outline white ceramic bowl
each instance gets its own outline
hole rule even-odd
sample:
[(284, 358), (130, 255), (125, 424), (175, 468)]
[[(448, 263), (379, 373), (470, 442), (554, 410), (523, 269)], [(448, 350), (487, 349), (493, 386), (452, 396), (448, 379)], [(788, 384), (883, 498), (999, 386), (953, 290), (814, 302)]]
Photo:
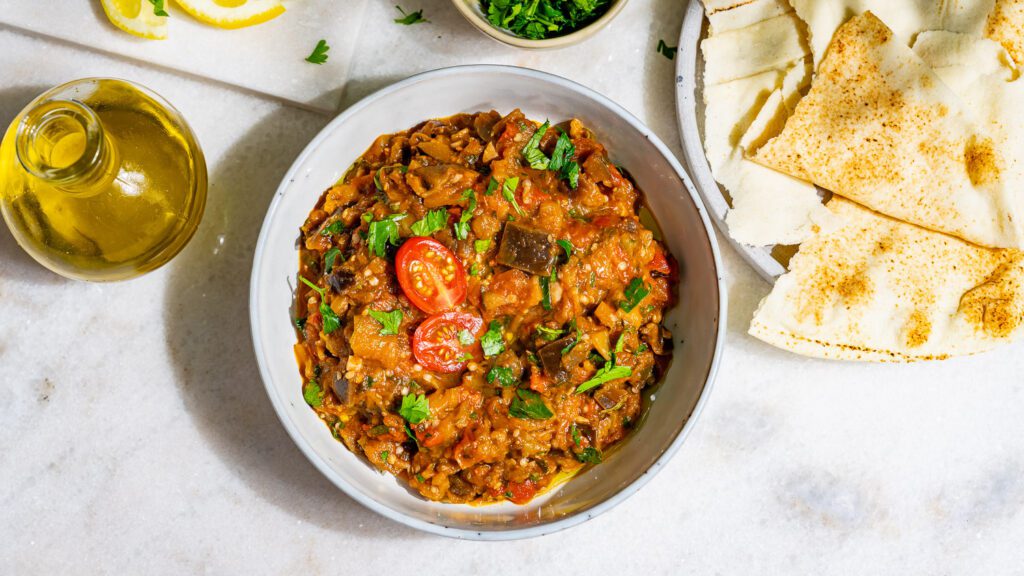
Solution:
[(614, 0), (606, 12), (589, 24), (568, 34), (539, 40), (520, 37), (509, 31), (492, 25), (481, 8), (479, 0), (452, 0), (453, 5), (464, 17), (480, 31), (486, 35), (500, 42), (520, 48), (537, 50), (562, 48), (585, 40), (591, 37), (607, 25), (625, 6), (628, 0)]
[[(726, 306), (717, 244), (707, 216), (690, 181), (674, 157), (650, 130), (614, 102), (582, 86), (550, 74), (513, 67), (484, 65), (447, 68), (408, 78), (365, 98), (342, 113), (309, 144), (286, 175), (271, 203), (258, 241), (251, 280), (250, 313), (256, 357), (270, 398), (288, 433), (316, 467), (356, 501), (394, 520), (422, 530), (450, 536), (486, 540), (506, 540), (550, 533), (585, 521), (621, 502), (648, 481), (676, 451), (695, 421), (716, 373), (724, 336)], [(395, 478), (380, 473), (337, 441), (302, 399), (301, 380), (291, 348), (297, 339), (290, 317), (298, 264), (296, 244), (299, 228), (322, 191), (340, 178), (348, 167), (381, 134), (402, 131), (424, 120), (459, 113), (494, 109), (506, 113), (517, 107), (536, 120), (580, 118), (608, 148), (613, 161), (626, 167), (644, 193), (665, 234), (668, 247), (681, 263), (680, 302), (665, 318), (676, 339), (674, 358), (662, 384), (656, 390), (645, 418), (620, 448), (610, 452), (602, 464), (589, 468), (567, 483), (523, 507), (507, 503), (484, 506), (453, 505), (426, 501), (403, 487)]]

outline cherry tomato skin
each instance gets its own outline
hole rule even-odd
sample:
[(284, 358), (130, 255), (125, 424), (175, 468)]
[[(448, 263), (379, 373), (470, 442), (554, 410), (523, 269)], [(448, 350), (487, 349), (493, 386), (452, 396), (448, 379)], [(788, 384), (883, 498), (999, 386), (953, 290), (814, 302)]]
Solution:
[(522, 505), (527, 503), (534, 498), (537, 493), (539, 488), (533, 481), (528, 479), (524, 482), (509, 482), (506, 497), (515, 504)]
[(467, 283), (465, 270), (462, 264), (452, 251), (438, 241), (425, 237), (415, 237), (404, 242), (397, 252), (395, 262), (398, 282), (407, 298), (418, 308), (429, 314), (436, 314), (456, 307), (465, 300), (467, 293)]
[[(466, 368), (467, 361), (463, 359), (467, 353), (473, 357), (478, 346), (477, 342), (483, 330), (483, 320), (479, 317), (468, 313), (452, 311), (433, 315), (421, 323), (414, 333), (412, 349), (416, 361), (428, 370), (440, 373), (456, 373)], [(473, 343), (466, 345), (459, 340), (459, 333), (465, 329), (473, 336)]]

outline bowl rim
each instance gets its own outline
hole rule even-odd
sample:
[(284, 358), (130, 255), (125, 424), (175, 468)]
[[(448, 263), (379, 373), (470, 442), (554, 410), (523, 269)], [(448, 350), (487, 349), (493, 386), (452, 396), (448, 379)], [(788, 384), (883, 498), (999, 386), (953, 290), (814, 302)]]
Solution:
[(629, 0), (615, 0), (604, 14), (589, 24), (565, 35), (538, 40), (534, 39), (523, 38), (505, 30), (496, 27), (473, 10), (470, 3), (479, 5), (479, 0), (451, 0), (455, 7), (461, 14), (481, 32), (495, 40), (508, 45), (524, 49), (541, 50), (563, 48), (584, 41), (598, 32), (614, 19), (625, 6)]
[[(723, 275), (723, 267), (717, 238), (705, 207), (688, 175), (675, 156), (659, 138), (634, 115), (602, 94), (575, 82), (553, 74), (514, 66), (481, 64), (453, 66), (420, 73), (389, 85), (363, 98), (338, 115), (321, 130), (300, 153), (282, 179), (267, 210), (255, 249), (250, 279), (249, 310), (250, 331), (261, 378), (276, 414), (292, 440), (309, 461), (331, 482), (359, 504), (395, 522), (429, 533), (460, 539), (487, 541), (505, 541), (543, 536), (578, 525), (611, 509), (637, 492), (676, 454), (694, 426), (711, 393), (725, 348), (725, 340), (728, 298)], [(334, 474), (324, 458), (313, 449), (302, 436), (297, 425), (288, 415), (288, 401), (278, 395), (272, 382), (263, 345), (258, 336), (259, 272), (263, 265), (270, 225), (278, 210), (287, 189), (296, 178), (300, 169), (317, 148), (341, 126), (377, 99), (423, 81), (485, 72), (498, 72), (550, 82), (593, 99), (625, 121), (652, 143), (679, 177), (696, 209), (712, 252), (718, 300), (714, 347), (712, 357), (697, 403), (673, 441), (644, 472), (617, 493), (582, 513), (577, 513), (549, 523), (535, 526), (496, 531), (454, 528), (413, 518), (370, 497)]]

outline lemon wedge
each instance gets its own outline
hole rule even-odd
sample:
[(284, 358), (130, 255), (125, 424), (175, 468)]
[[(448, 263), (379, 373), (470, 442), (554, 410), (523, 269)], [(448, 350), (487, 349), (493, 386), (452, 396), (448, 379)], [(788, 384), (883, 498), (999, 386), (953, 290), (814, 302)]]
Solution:
[(167, 39), (167, 17), (155, 15), (154, 5), (146, 0), (102, 0), (102, 6), (109, 20), (117, 27), (133, 35), (149, 39)]
[(231, 29), (244, 27), (262, 23), (272, 19), (285, 12), (285, 6), (278, 0), (175, 0), (178, 5), (196, 19), (213, 26)]

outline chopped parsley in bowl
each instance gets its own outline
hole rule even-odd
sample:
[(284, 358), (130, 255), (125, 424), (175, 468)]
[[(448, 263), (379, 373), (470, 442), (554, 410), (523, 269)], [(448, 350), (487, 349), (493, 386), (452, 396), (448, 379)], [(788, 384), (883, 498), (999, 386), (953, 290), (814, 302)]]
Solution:
[(567, 34), (578, 30), (592, 23), (605, 13), (614, 2), (610, 0), (480, 0), (481, 7), (487, 15), (487, 19), (493, 26), (507, 30), (522, 38), (539, 40)]
[(626, 0), (452, 0), (455, 7), (475, 26), (482, 32), (498, 41), (517, 47), (531, 49), (560, 48), (586, 39), (601, 29), (616, 16), (626, 4)]

